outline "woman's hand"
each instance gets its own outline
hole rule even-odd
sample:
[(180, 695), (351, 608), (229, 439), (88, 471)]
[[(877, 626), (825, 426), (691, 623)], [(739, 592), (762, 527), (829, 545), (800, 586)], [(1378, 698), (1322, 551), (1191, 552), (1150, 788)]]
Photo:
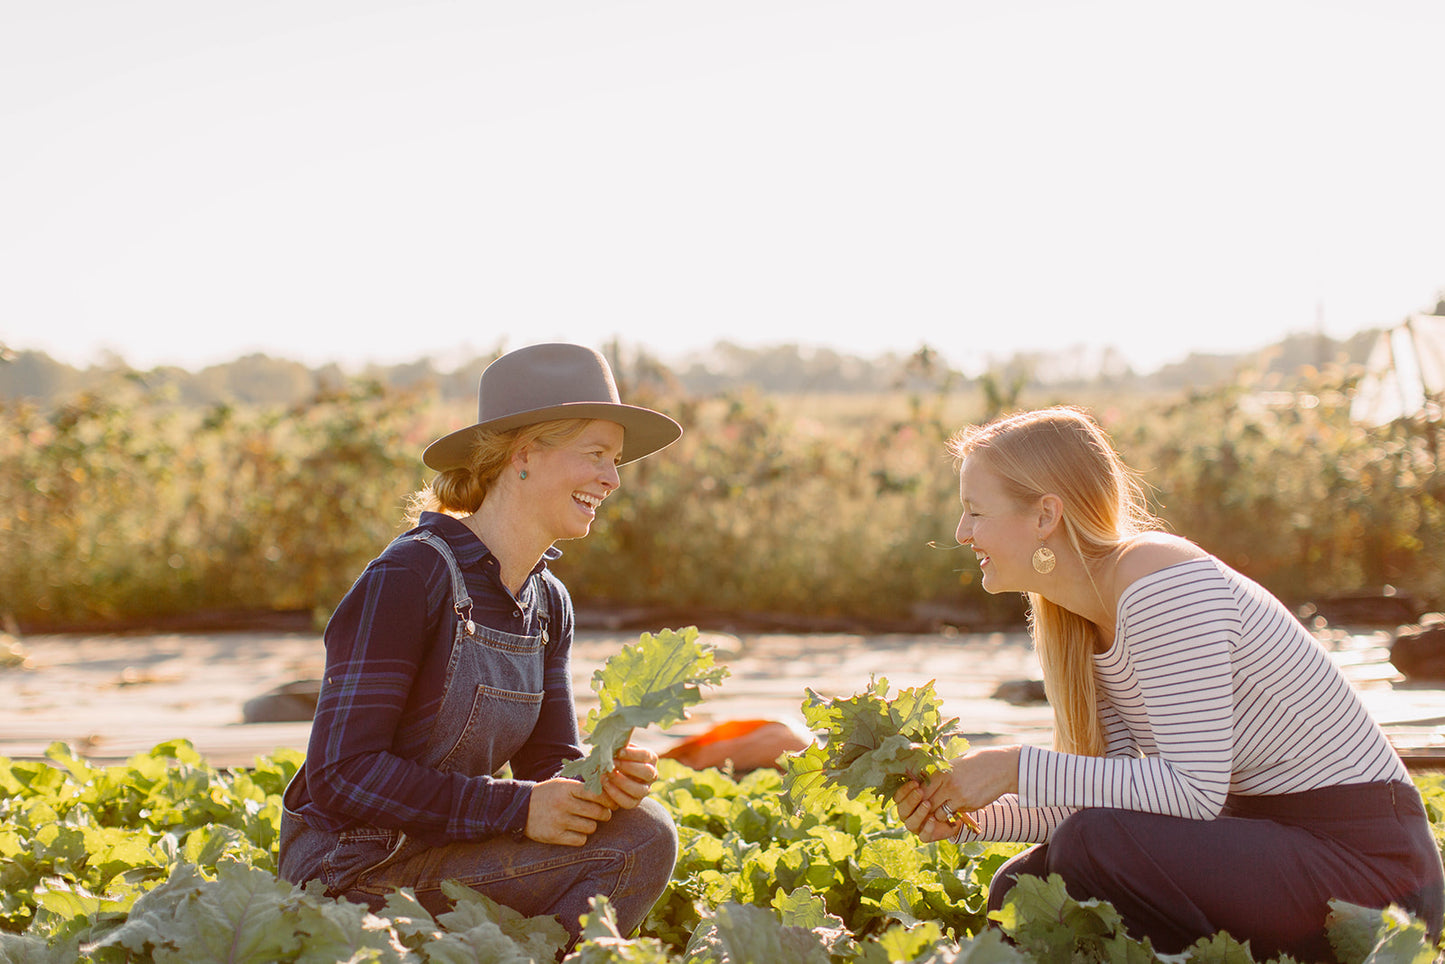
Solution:
[(652, 783), (657, 779), (657, 754), (649, 749), (630, 743), (615, 755), (613, 769), (603, 777), (603, 792), (607, 805), (615, 809), (633, 809), (649, 794)]
[(952, 822), (939, 819), (942, 817), (927, 806), (924, 787), (916, 781), (908, 781), (894, 795), (895, 807), (900, 818), (908, 829), (926, 843), (944, 839), (950, 839), (958, 833)]
[(583, 845), (600, 824), (610, 819), (612, 810), (606, 797), (590, 793), (580, 781), (564, 778), (554, 778), (536, 784), (532, 789), (524, 833), (528, 838), (538, 842), (575, 846)]
[(964, 819), (957, 815), (980, 809), (1007, 793), (1017, 793), (1017, 775), (1020, 747), (1012, 746), (976, 750), (952, 760), (948, 769), (935, 774), (924, 785), (912, 780), (895, 792), (895, 804), (900, 818), (908, 828), (926, 842), (955, 836)]

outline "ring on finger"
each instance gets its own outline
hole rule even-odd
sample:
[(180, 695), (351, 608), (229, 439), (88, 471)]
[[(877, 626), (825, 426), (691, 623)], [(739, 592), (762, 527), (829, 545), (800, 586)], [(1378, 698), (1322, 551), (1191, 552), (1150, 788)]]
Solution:
[(954, 809), (947, 803), (940, 804), (939, 810), (943, 815), (945, 821), (952, 821), (955, 815)]

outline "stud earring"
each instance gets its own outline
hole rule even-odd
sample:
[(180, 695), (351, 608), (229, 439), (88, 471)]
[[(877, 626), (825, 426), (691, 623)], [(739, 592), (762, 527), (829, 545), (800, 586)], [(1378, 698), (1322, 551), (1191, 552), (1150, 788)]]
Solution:
[(524, 469), (520, 471), (519, 478), (522, 480), (526, 480), (528, 477), (528, 472)]
[(1032, 565), (1035, 571), (1041, 574), (1048, 574), (1055, 568), (1056, 560), (1054, 552), (1046, 546), (1040, 545), (1032, 556)]

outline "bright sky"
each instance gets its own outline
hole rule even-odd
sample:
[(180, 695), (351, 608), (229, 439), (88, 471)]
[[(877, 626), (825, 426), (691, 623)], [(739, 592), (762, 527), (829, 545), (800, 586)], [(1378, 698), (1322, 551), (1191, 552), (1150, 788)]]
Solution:
[(1445, 281), (1445, 4), (1436, 0), (1222, 0), (1213, 3), (956, 0), (635, 0), (408, 2), (401, 0), (84, 0), (36, 3), (0, 0), (0, 342), (83, 365), (107, 350), (142, 368), (169, 362), (195, 368), (257, 350), (314, 364), (406, 361), (560, 338), (599, 346), (614, 336), (668, 358), (719, 341), (820, 344), (863, 354), (931, 345), (965, 368), (1019, 351), (1114, 345), (1145, 370), (1195, 350), (1237, 352), (1318, 327), (1337, 338), (1432, 308)]

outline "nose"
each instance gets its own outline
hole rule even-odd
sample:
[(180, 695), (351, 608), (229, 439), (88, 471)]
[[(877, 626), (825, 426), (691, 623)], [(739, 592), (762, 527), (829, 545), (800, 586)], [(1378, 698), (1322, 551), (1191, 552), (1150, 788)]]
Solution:
[(957, 542), (962, 545), (967, 545), (972, 541), (971, 526), (967, 515), (963, 514), (960, 518), (956, 531), (955, 536)]
[(601, 475), (600, 482), (609, 491), (614, 490), (620, 487), (620, 475), (618, 467), (615, 463), (608, 461)]

